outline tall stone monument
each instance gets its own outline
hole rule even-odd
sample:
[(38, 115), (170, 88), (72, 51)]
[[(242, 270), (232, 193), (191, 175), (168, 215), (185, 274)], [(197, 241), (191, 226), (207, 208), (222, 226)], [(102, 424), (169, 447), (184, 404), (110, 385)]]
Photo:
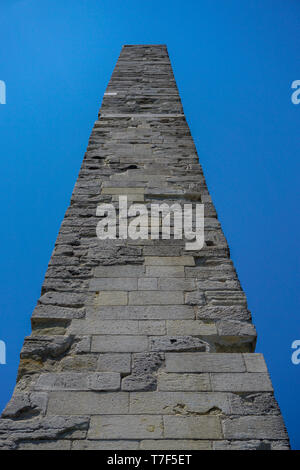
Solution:
[[(245, 297), (229, 254), (229, 250), (208, 191), (192, 137), (184, 115), (166, 47), (162, 45), (128, 45), (123, 48), (105, 94), (98, 118), (94, 126), (70, 203), (62, 223), (37, 304), (32, 316), (32, 334), (24, 342), (15, 390), (0, 419), (0, 447), (4, 449), (161, 449), (165, 450), (204, 449), (289, 449), (288, 439), (262, 354), (255, 353), (256, 334)], [(124, 218), (120, 217), (120, 198), (127, 196), (127, 205), (138, 204), (149, 209), (151, 205), (204, 205), (204, 245), (199, 249), (187, 249), (186, 240), (175, 236), (175, 217), (171, 221), (171, 237), (162, 237), (162, 227), (168, 215), (163, 214), (157, 229), (158, 237), (138, 238), (124, 236)], [(123, 225), (123, 235), (101, 239), (98, 234), (105, 217), (99, 207), (104, 204), (115, 206), (118, 226)]]

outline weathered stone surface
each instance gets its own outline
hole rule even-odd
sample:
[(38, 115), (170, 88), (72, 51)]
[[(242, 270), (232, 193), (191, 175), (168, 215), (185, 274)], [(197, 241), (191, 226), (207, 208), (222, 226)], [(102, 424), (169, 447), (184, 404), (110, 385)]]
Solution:
[(113, 441), (105, 440), (76, 440), (72, 442), (72, 450), (130, 450), (139, 450), (139, 441), (129, 440), (111, 440)]
[(164, 336), (160, 337), (150, 337), (150, 350), (155, 351), (200, 351), (204, 352), (205, 351), (209, 351), (209, 345), (203, 341), (199, 339), (192, 336)]
[(217, 335), (217, 330), (215, 322), (206, 322), (198, 320), (169, 320), (166, 322), (167, 330), (167, 335), (185, 335), (206, 336)]
[(90, 418), (85, 416), (75, 416), (69, 417), (56, 415), (48, 418), (37, 418), (28, 420), (14, 421), (7, 419), (0, 419), (0, 440), (6, 439), (10, 441), (39, 440), (42, 439), (48, 440), (60, 438), (74, 438), (80, 439), (85, 437), (89, 424)]
[[(41, 450), (45, 451), (56, 450), (71, 450), (71, 445), (72, 441), (70, 440), (63, 440), (59, 439), (61, 440), (44, 440), (28, 442), (20, 442), (18, 445), (18, 450)], [(82, 441), (78, 441), (76, 442), (80, 442)]]
[(275, 439), (286, 439), (287, 437), (283, 421), (281, 416), (244, 416), (246, 417), (230, 418), (224, 419), (222, 425), (225, 439)]
[(264, 373), (212, 373), (211, 376), (212, 389), (215, 391), (223, 391), (246, 392), (253, 392), (260, 391), (264, 392), (273, 391), (273, 388), (269, 378), (268, 374)]
[(110, 393), (100, 392), (70, 392), (64, 391), (62, 392), (50, 392), (47, 413), (49, 415), (78, 415), (85, 414), (89, 415), (98, 414), (113, 414), (128, 413), (128, 397), (127, 393), (114, 392)]
[(194, 266), (195, 264), (194, 258), (191, 256), (173, 256), (169, 257), (159, 256), (158, 257), (154, 256), (145, 256), (145, 265), (148, 266)]
[(85, 373), (71, 372), (67, 372), (63, 373), (51, 373), (41, 374), (35, 385), (35, 390), (70, 390), (116, 390), (120, 388), (120, 374), (113, 372), (106, 372), (89, 374)]
[(74, 318), (85, 318), (85, 308), (74, 308), (62, 307), (47, 305), (38, 305), (33, 312), (32, 320), (41, 319), (63, 319), (70, 320)]
[(145, 336), (119, 335), (100, 335), (92, 337), (92, 344), (91, 351), (94, 352), (140, 352), (144, 351), (148, 349), (148, 338)]
[(21, 352), (21, 358), (43, 359), (47, 357), (57, 358), (69, 350), (73, 341), (73, 337), (69, 335), (70, 336), (41, 336), (33, 337), (35, 336), (27, 337), (25, 340), (23, 348)]
[(288, 441), (279, 441), (257, 440), (247, 440), (243, 441), (239, 440), (235, 440), (227, 441), (222, 440), (218, 441), (213, 441), (213, 450), (245, 450), (247, 451), (252, 450), (257, 451), (255, 450), (260, 450), (264, 451), (269, 450), (289, 450), (289, 445)]
[(112, 278), (96, 278), (91, 280), (89, 287), (89, 291), (114, 291), (112, 290), (121, 291), (130, 291), (137, 290), (137, 278), (120, 278), (114, 277)]
[(187, 439), (219, 439), (223, 437), (219, 418), (214, 416), (197, 416), (193, 417), (189, 416), (182, 417), (178, 416), (163, 416), (164, 424), (164, 432), (166, 438), (172, 438), (176, 439), (180, 438)]
[(245, 354), (247, 353), (243, 354), (243, 355), (246, 366), (247, 371), (250, 372), (267, 372), (267, 368), (262, 354), (257, 354), (259, 353), (253, 354)]
[[(84, 160), (49, 263), (39, 300), (32, 317), (32, 335), (25, 339), (15, 391), (0, 420), (0, 448), (32, 450), (125, 450), (262, 449), (287, 449), (289, 444), (262, 355), (254, 353), (256, 334), (245, 297), (229, 254), (229, 249), (208, 190), (192, 137), (184, 115), (166, 47), (162, 45), (124, 46), (105, 94), (99, 115), (91, 134)], [(169, 217), (166, 205), (182, 208), (184, 204), (192, 205), (191, 228), (195, 230), (196, 203), (204, 204), (204, 246), (199, 250), (188, 250), (185, 238), (173, 238), (183, 233), (177, 228), (182, 216)], [(128, 195), (128, 204), (143, 203), (149, 212), (154, 203), (163, 216), (150, 227), (148, 216), (141, 224), (145, 232), (142, 238), (126, 238), (119, 230), (125, 219), (119, 198)], [(99, 239), (97, 233), (103, 218), (99, 204), (114, 204), (117, 216), (117, 239)], [(165, 236), (169, 218), (170, 237)], [(131, 214), (127, 223), (135, 222)]]
[(129, 305), (142, 305), (140, 306), (147, 305), (180, 305), (184, 303), (183, 295), (181, 292), (163, 291), (165, 292), (153, 291), (139, 291), (137, 292), (129, 292)]
[(211, 387), (209, 374), (184, 374), (166, 373), (162, 372), (157, 376), (158, 384), (158, 390), (161, 391), (206, 391), (211, 390)]
[(83, 307), (85, 302), (85, 295), (81, 294), (71, 293), (48, 292), (41, 296), (39, 300), (40, 303), (46, 305), (54, 305), (66, 307)]
[(23, 418), (27, 419), (35, 416), (40, 414), (44, 415), (47, 407), (48, 397), (46, 393), (15, 393), (10, 401), (5, 408), (1, 415), (1, 418)]
[(89, 312), (89, 318), (96, 316), (96, 318), (103, 319), (122, 319), (143, 320), (141, 319), (150, 320), (173, 319), (194, 319), (194, 312), (192, 307), (184, 305), (176, 306), (152, 305), (150, 306), (127, 306), (129, 307), (106, 306), (99, 309), (87, 309)]
[(145, 440), (141, 441), (140, 449), (143, 450), (178, 450), (176, 451), (183, 450), (212, 450), (212, 443), (207, 440), (186, 440), (182, 439), (178, 440), (174, 439), (170, 440), (165, 439), (163, 440)]
[(121, 415), (117, 416), (92, 416), (88, 435), (89, 439), (137, 439), (162, 438), (163, 426), (162, 418), (160, 416), (134, 415)]
[(146, 274), (144, 274), (148, 277), (160, 277), (158, 278), (165, 277), (169, 278), (171, 277), (178, 278), (184, 277), (184, 267), (182, 266), (146, 266)]
[(250, 313), (246, 308), (235, 305), (229, 306), (216, 306), (202, 305), (198, 304), (197, 311), (197, 318), (202, 319), (219, 320), (232, 319), (240, 321), (249, 321), (251, 318)]
[(169, 372), (245, 372), (246, 368), (241, 354), (199, 353), (166, 353), (166, 371)]
[(118, 372), (123, 374), (130, 373), (131, 369), (131, 355), (123, 353), (122, 354), (114, 353), (112, 354), (106, 353), (104, 354), (100, 354), (99, 356), (97, 368), (100, 371), (107, 371)]
[(119, 277), (130, 278), (134, 278), (143, 276), (145, 272), (145, 267), (143, 266), (124, 265), (119, 266), (115, 265), (113, 266), (100, 266), (96, 267), (94, 272), (95, 278), (110, 278), (114, 277), (119, 278)]
[(104, 291), (102, 292), (96, 293), (96, 294), (93, 300), (93, 305), (96, 306), (103, 306), (107, 305), (110, 306), (117, 305), (115, 306), (122, 305), (127, 305), (128, 301), (128, 296), (127, 292), (119, 291)]
[(201, 414), (206, 415), (210, 413), (213, 415), (216, 414), (230, 414), (231, 409), (230, 404), (230, 394), (223, 393), (201, 392), (203, 393), (189, 392), (149, 392), (134, 392), (130, 394), (130, 413), (137, 414), (145, 414), (146, 412), (150, 414), (177, 415), (189, 416), (195, 414)]
[(155, 390), (157, 385), (157, 378), (154, 373), (162, 366), (164, 359), (163, 354), (155, 352), (148, 352), (144, 353), (133, 354), (132, 374), (126, 377), (122, 381), (122, 390), (130, 391), (151, 390)]

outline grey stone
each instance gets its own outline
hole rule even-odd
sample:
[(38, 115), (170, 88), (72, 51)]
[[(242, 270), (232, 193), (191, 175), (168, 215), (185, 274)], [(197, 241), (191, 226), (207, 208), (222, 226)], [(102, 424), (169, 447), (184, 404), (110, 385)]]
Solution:
[(267, 372), (267, 368), (262, 354), (256, 353), (255, 355), (254, 353), (250, 354), (245, 353), (243, 355), (246, 366), (247, 371), (250, 372)]
[(89, 417), (83, 416), (57, 416), (25, 420), (18, 421), (5, 419), (0, 419), (0, 439), (11, 441), (38, 440), (48, 440), (60, 438), (66, 439), (71, 438), (80, 439), (85, 437), (89, 424)]
[(99, 278), (91, 279), (89, 287), (89, 291), (114, 291), (112, 290), (121, 291), (128, 291), (137, 290), (137, 278), (128, 278), (122, 277), (124, 278), (111, 277), (113, 278)]
[(195, 337), (191, 336), (162, 336), (160, 337), (151, 337), (149, 345), (151, 351), (209, 351), (209, 344)]
[(123, 374), (130, 373), (131, 369), (131, 355), (123, 353), (122, 354), (116, 353), (110, 354), (106, 353), (104, 354), (100, 354), (99, 356), (97, 369), (100, 371), (113, 372), (118, 372)]
[(94, 390), (118, 390), (120, 387), (120, 375), (119, 373), (111, 372), (105, 372), (101, 373), (95, 373), (89, 376), (88, 379), (88, 385), (89, 389)]
[(99, 266), (95, 268), (94, 274), (96, 278), (110, 278), (114, 277), (118, 278), (120, 277), (129, 278), (133, 277), (134, 278), (143, 276), (145, 272), (145, 268), (144, 266), (122, 265), (119, 266), (116, 265), (112, 266)]
[(157, 278), (148, 278), (144, 277), (146, 278), (139, 278), (138, 281), (138, 290), (157, 290), (157, 285), (158, 281)]
[(121, 415), (117, 416), (92, 416), (88, 435), (89, 439), (137, 439), (162, 438), (163, 428), (162, 418), (160, 416), (136, 415)]
[[(18, 445), (18, 450), (41, 450), (45, 451), (56, 450), (71, 450), (71, 440), (65, 440), (59, 439), (61, 440), (44, 440), (24, 442), (20, 442)], [(76, 442), (80, 442), (82, 441), (78, 441)]]
[(232, 409), (231, 403), (232, 395), (227, 393), (201, 392), (163, 392), (151, 391), (141, 392), (137, 391), (130, 393), (130, 413), (137, 414), (147, 414), (178, 415), (186, 416), (201, 415), (215, 415), (230, 414)]
[(40, 414), (44, 415), (46, 412), (48, 397), (46, 393), (38, 393), (34, 392), (32, 393), (15, 393), (12, 398), (6, 406), (1, 415), (1, 418), (24, 418), (28, 419), (36, 416)]
[(68, 336), (38, 336), (36, 337), (32, 336), (25, 339), (24, 345), (21, 352), (21, 358), (43, 358), (50, 357), (55, 358), (60, 356), (70, 349), (74, 338), (70, 335)]
[(246, 416), (244, 417), (228, 418), (223, 420), (222, 426), (223, 426), (224, 435), (225, 439), (286, 439), (287, 436), (283, 421), (281, 416)]
[(85, 302), (85, 294), (67, 293), (52, 292), (48, 292), (40, 297), (39, 302), (45, 305), (54, 305), (68, 307), (83, 307)]
[(183, 374), (167, 373), (161, 372), (163, 373), (158, 374), (157, 381), (158, 379), (158, 390), (161, 391), (207, 391), (211, 390), (211, 386), (210, 381), (209, 374)]
[(114, 450), (112, 451), (119, 450), (139, 450), (139, 441), (127, 440), (111, 440), (113, 441), (105, 440), (76, 440), (72, 442), (72, 450)]
[(153, 291), (139, 291), (137, 292), (129, 292), (129, 305), (142, 305), (140, 306), (147, 305), (180, 305), (184, 303), (183, 295), (181, 292), (163, 291), (165, 292)]
[(47, 413), (49, 415), (79, 415), (83, 414), (92, 415), (96, 413), (99, 414), (120, 414), (128, 412), (128, 395), (124, 392), (113, 392), (109, 393), (103, 392), (90, 392), (64, 391), (62, 392), (50, 392)]
[(264, 373), (213, 373), (211, 375), (212, 389), (215, 391), (222, 391), (245, 392), (253, 392), (260, 391), (264, 392), (273, 391), (272, 385), (269, 378), (268, 374)]
[(150, 306), (125, 306), (121, 308), (116, 306), (106, 306), (99, 309), (87, 309), (89, 312), (89, 318), (96, 317), (96, 318), (109, 320), (110, 319), (147, 320), (176, 319), (194, 319), (194, 311), (192, 307), (185, 305), (175, 306), (177, 305), (168, 306), (160, 305), (162, 306), (152, 305)]
[(117, 335), (101, 335), (97, 336), (92, 336), (92, 344), (91, 351), (104, 353), (105, 352), (139, 352), (144, 351), (148, 349), (148, 338), (145, 336), (118, 335)]
[(164, 422), (165, 436), (166, 438), (183, 439), (219, 439), (223, 437), (219, 418), (215, 416), (194, 416), (196, 417), (187, 416), (183, 417), (179, 416), (164, 416)]
[(155, 390), (157, 385), (157, 378), (154, 373), (161, 367), (163, 363), (164, 357), (161, 353), (149, 352), (144, 353), (138, 353), (133, 355), (132, 374), (122, 379), (122, 390), (129, 391)]
[(107, 305), (111, 306), (116, 305), (114, 306), (123, 305), (127, 305), (128, 301), (128, 296), (127, 292), (119, 291), (101, 291), (103, 292), (96, 293), (93, 301), (93, 305), (96, 306), (103, 306)]
[(184, 266), (146, 266), (146, 276), (149, 277), (166, 277), (168, 278), (173, 277), (178, 278), (184, 277)]
[(237, 305), (227, 306), (207, 306), (209, 305), (201, 306), (197, 307), (197, 318), (201, 319), (220, 320), (230, 319), (234, 320), (243, 321), (249, 321), (251, 318), (250, 312), (243, 307)]
[(242, 355), (242, 354), (203, 353), (193, 352), (195, 353), (166, 353), (166, 371), (169, 372), (239, 372), (245, 372), (246, 370)]
[(148, 266), (194, 266), (195, 264), (194, 257), (192, 256), (172, 256), (168, 257), (162, 256), (145, 256), (145, 265)]
[(166, 324), (167, 326), (167, 335), (187, 335), (204, 336), (208, 336), (217, 335), (217, 330), (215, 322), (207, 322), (199, 320), (167, 320)]
[(145, 440), (141, 441), (140, 450), (177, 450), (175, 451), (183, 450), (212, 450), (212, 443), (207, 440), (195, 440), (189, 439), (191, 440), (177, 439), (179, 440), (174, 439), (170, 440), (165, 439), (163, 440)]

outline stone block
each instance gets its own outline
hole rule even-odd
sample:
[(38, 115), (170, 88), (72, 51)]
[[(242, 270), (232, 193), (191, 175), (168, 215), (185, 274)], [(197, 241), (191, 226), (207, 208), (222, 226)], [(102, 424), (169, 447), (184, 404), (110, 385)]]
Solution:
[(259, 353), (244, 353), (243, 355), (246, 366), (247, 372), (263, 372), (267, 372), (267, 369), (263, 355)]
[(162, 292), (156, 291), (139, 291), (135, 292), (129, 292), (129, 305), (142, 305), (140, 306), (147, 305), (179, 305), (184, 304), (183, 293), (179, 292), (166, 291)]
[(122, 277), (127, 278), (131, 278), (142, 277), (145, 272), (145, 267), (138, 265), (113, 265), (111, 266), (99, 266), (95, 268), (94, 273), (95, 278), (110, 278), (114, 277), (118, 278)]
[(120, 375), (119, 373), (111, 372), (100, 372), (102, 373), (97, 373), (91, 374), (88, 378), (88, 388), (91, 390), (107, 391), (120, 389)]
[[(54, 441), (49, 440), (29, 441), (28, 442), (24, 441), (19, 443), (18, 446), (18, 450), (32, 450), (47, 451), (58, 450), (56, 451), (65, 450), (71, 450), (71, 445), (72, 441), (70, 440), (66, 440), (61, 439)], [(76, 441), (79, 442), (81, 441)]]
[(117, 195), (137, 194), (144, 194), (144, 188), (132, 187), (103, 187), (100, 194)]
[(128, 296), (127, 292), (119, 291), (104, 291), (98, 293), (100, 294), (96, 294), (92, 303), (96, 306), (112, 306), (127, 305), (128, 301)]
[(148, 277), (169, 277), (167, 278), (174, 277), (184, 277), (184, 266), (146, 266), (146, 271), (145, 275)]
[(157, 320), (149, 321), (142, 320), (138, 322), (139, 334), (146, 335), (164, 335), (166, 332), (165, 321), (159, 321)]
[(131, 355), (124, 353), (118, 354), (120, 353), (114, 353), (112, 354), (107, 353), (103, 354), (100, 354), (98, 360), (97, 370), (101, 371), (112, 372), (118, 372), (124, 374), (130, 373), (131, 369)]
[(105, 352), (140, 352), (144, 351), (148, 349), (148, 339), (146, 336), (118, 335), (99, 335), (92, 337), (92, 342), (91, 351), (104, 353)]
[(205, 440), (195, 440), (189, 439), (191, 440), (177, 439), (179, 440), (174, 439), (170, 440), (164, 439), (162, 440), (145, 440), (141, 441), (140, 448), (142, 450), (173, 450), (177, 451), (184, 450), (212, 450), (212, 445), (211, 441)]
[(157, 375), (158, 387), (159, 391), (207, 391), (211, 390), (211, 386), (210, 381), (209, 374), (205, 373), (201, 374), (190, 374), (182, 373), (184, 374), (168, 373), (163, 372)]
[(116, 335), (139, 334), (139, 326), (138, 321), (134, 320), (103, 320), (96, 318), (90, 318), (87, 320), (73, 320), (71, 325), (69, 329), (70, 333), (79, 335), (79, 334), (110, 335)]
[(168, 256), (170, 257), (162, 256), (145, 256), (145, 265), (148, 266), (194, 266), (195, 264), (194, 257), (192, 256)]
[(222, 391), (245, 392), (255, 392), (259, 391), (264, 392), (273, 391), (272, 385), (270, 381), (269, 377), (267, 373), (212, 373), (211, 376), (212, 389), (215, 391)]
[(134, 392), (130, 393), (130, 413), (135, 414), (151, 414), (174, 415), (178, 415), (189, 416), (197, 413), (205, 415), (210, 413), (215, 414), (230, 414), (232, 409), (231, 404), (231, 394), (225, 393), (203, 392), (170, 392), (149, 391), (145, 392)]
[(148, 278), (144, 277), (138, 279), (138, 290), (148, 290), (152, 291), (153, 290), (157, 290), (158, 286), (157, 287), (158, 282), (157, 278)]
[(167, 335), (185, 335), (206, 336), (217, 335), (217, 330), (215, 322), (207, 322), (199, 320), (167, 320), (166, 324), (167, 328)]
[(74, 440), (72, 443), (72, 450), (94, 450), (92, 451), (101, 450), (113, 450), (111, 451), (120, 450), (139, 450), (139, 441), (127, 440), (111, 440), (113, 441), (105, 440)]
[(179, 439), (177, 438), (186, 439), (221, 439), (223, 436), (219, 418), (215, 416), (187, 416), (183, 417), (179, 416), (164, 416), (164, 436), (167, 438)]
[(287, 439), (287, 436), (282, 417), (280, 416), (242, 416), (244, 417), (228, 418), (224, 419), (222, 423), (224, 435), (224, 439), (236, 439), (240, 440), (247, 439)]
[(237, 305), (227, 306), (217, 306), (201, 305), (197, 307), (197, 318), (201, 319), (212, 320), (225, 320), (225, 319), (241, 321), (249, 321), (251, 318), (250, 312), (245, 308)]
[(166, 353), (166, 371), (169, 372), (239, 372), (245, 372), (246, 370), (242, 355), (237, 353), (227, 353), (223, 354), (219, 353), (196, 353)]
[(167, 278), (169, 277), (163, 277), (158, 279), (158, 288), (159, 290), (174, 291), (180, 290), (185, 291), (193, 291), (195, 288), (195, 281), (191, 279), (187, 279), (174, 277)]
[(97, 356), (90, 354), (85, 354), (83, 355), (67, 356), (63, 358), (60, 362), (58, 369), (60, 371), (92, 371), (96, 370), (97, 362)]
[(128, 412), (128, 394), (125, 392), (112, 392), (108, 393), (104, 392), (75, 392), (60, 391), (56, 392), (50, 392), (47, 413), (49, 415), (80, 415), (84, 414), (88, 415), (101, 414), (123, 414)]
[(91, 279), (89, 287), (89, 291), (97, 292), (98, 291), (126, 291), (137, 290), (137, 278), (127, 278), (123, 277), (121, 278), (113, 277), (111, 278), (97, 278)]
[(136, 415), (121, 415), (117, 416), (92, 416), (88, 436), (89, 439), (128, 439), (143, 439), (162, 438), (163, 432), (163, 425), (161, 416)]
[(198, 338), (191, 336), (160, 336), (158, 337), (150, 337), (149, 345), (149, 349), (153, 351), (209, 351), (209, 345), (203, 341)]
[(177, 305), (163, 306), (151, 305), (149, 306), (125, 306), (121, 307), (117, 306), (105, 306), (98, 308), (87, 308), (88, 314), (88, 319), (93, 318), (108, 320), (112, 319), (141, 320), (152, 320), (175, 319), (194, 319), (194, 312), (193, 307), (185, 305)]

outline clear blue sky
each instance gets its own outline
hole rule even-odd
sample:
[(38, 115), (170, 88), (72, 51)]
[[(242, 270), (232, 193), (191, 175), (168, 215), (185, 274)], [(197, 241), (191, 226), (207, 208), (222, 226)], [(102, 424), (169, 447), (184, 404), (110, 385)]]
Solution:
[(104, 91), (123, 44), (160, 43), (167, 44), (184, 107), (205, 173), (242, 285), (246, 292), (259, 337), (257, 351), (264, 353), (294, 449), (300, 449), (300, 404), (299, 399), (300, 367), (291, 363), (291, 342), (300, 338), (299, 311), (299, 161), (300, 107), (291, 103), (291, 82), (300, 78), (299, 48), (300, 42), (300, 2), (296, 0), (218, 0), (153, 0), (149, 1), (133, 0), (0, 0), (0, 77), (7, 85), (7, 104), (0, 107), (1, 161), (1, 309), (0, 338), (7, 343), (7, 365), (0, 365), (0, 409), (4, 407), (13, 390), (23, 337), (30, 333), (30, 317), (40, 293), (40, 288), (61, 222), (64, 216)]

